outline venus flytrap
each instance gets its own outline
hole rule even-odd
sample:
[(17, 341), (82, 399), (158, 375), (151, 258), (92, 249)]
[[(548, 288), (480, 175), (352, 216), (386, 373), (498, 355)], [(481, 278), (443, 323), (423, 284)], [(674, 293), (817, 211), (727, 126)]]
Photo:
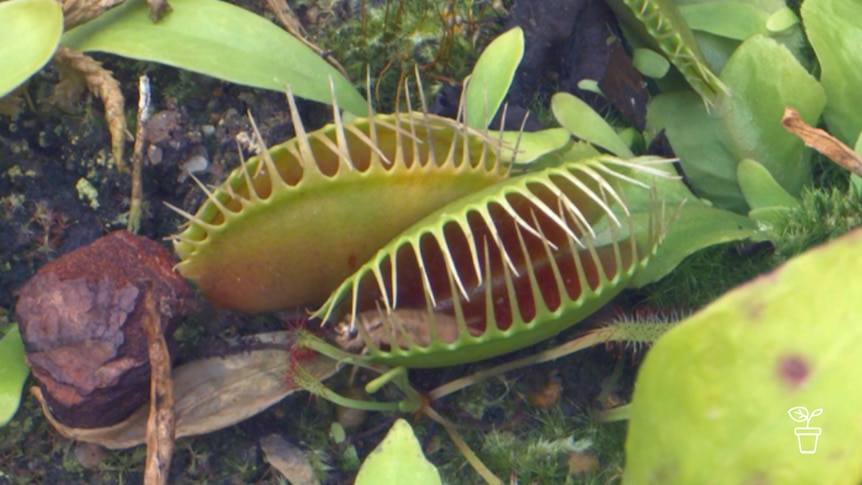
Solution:
[[(386, 403), (355, 402), (333, 393), (298, 367), (288, 378), (325, 398), (362, 409), (421, 412), (441, 423), (480, 474), (493, 481), (448, 421), (408, 384), (406, 368), (439, 366), (476, 361), (533, 344), (579, 322), (619, 292), (655, 252), (672, 218), (664, 212), (652, 189), (655, 180), (669, 177), (656, 158), (572, 157), (573, 151), (560, 151), (560, 163), (512, 174), (521, 134), (513, 146), (495, 132), (432, 116), (424, 111), (381, 115), (342, 120), (336, 106), (333, 125), (305, 133), (292, 97), (288, 96), (298, 136), (245, 162), (221, 186), (206, 190), (207, 199), (195, 215), (181, 211), (189, 221), (187, 229), (175, 237), (175, 246), (182, 259), (178, 271), (197, 282), (205, 295), (220, 305), (250, 311), (263, 311), (310, 303), (331, 294), (315, 315), (332, 323), (343, 319), (342, 329), (354, 328), (362, 344), (349, 355), (306, 333), (299, 336), (296, 353), (309, 348), (344, 362), (357, 364), (381, 374), (365, 387), (372, 393), (390, 382), (406, 396), (402, 401)], [(379, 312), (381, 326), (356, 325), (357, 314)], [(307, 281), (296, 286), (297, 276), (312, 272), (321, 275), (310, 293)], [(403, 320), (404, 310), (427, 317), (425, 328)], [(503, 38), (509, 48), (487, 54), (496, 56), (519, 45), (520, 35)], [(443, 322), (455, 321), (455, 337), (443, 339)], [(537, 154), (560, 148), (538, 142), (533, 145)], [(627, 208), (629, 199), (643, 203), (635, 215)], [(607, 335), (593, 336), (584, 345), (605, 342)], [(499, 92), (486, 91), (488, 103), (501, 98)], [(418, 339), (418, 330), (427, 331), (431, 338)], [(480, 87), (481, 71), (472, 80)]]
[(698, 95), (706, 107), (712, 106), (717, 95), (728, 93), (728, 89), (720, 78), (715, 75), (708, 65), (692, 32), (672, 0), (608, 0), (607, 3), (616, 14), (619, 22), (632, 30), (633, 35), (628, 40), (635, 40), (662, 53), (684, 78), (686, 82)]

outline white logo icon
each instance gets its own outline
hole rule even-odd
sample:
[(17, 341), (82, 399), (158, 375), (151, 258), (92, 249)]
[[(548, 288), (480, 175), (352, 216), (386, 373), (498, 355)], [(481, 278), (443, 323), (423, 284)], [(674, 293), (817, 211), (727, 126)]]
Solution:
[(812, 454), (816, 453), (818, 439), (821, 433), (821, 428), (817, 427), (810, 427), (810, 422), (813, 418), (822, 414), (822, 407), (809, 412), (805, 406), (797, 406), (788, 410), (788, 414), (793, 421), (801, 423), (805, 421), (805, 427), (795, 427), (794, 432), (797, 437), (800, 454)]

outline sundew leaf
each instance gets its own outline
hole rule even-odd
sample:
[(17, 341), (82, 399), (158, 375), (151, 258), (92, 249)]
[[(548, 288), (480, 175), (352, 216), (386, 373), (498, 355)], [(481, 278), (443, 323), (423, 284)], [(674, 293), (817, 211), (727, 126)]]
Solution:
[(370, 453), (361, 467), (356, 478), (356, 485), (396, 484), (425, 485), (440, 485), (442, 481), (436, 468), (424, 457), (421, 446), (416, 437), (410, 425), (403, 419), (397, 419), (382, 442)]
[[(799, 256), (772, 273), (735, 289), (663, 335), (648, 353), (637, 377), (626, 446), (626, 466), (624, 483), (705, 484), (779, 483), (784, 484), (828, 483), (833, 484), (859, 484), (862, 477), (862, 394), (852, 391), (862, 366), (862, 326), (858, 325), (858, 298), (862, 288), (861, 271), (862, 230), (857, 230), (839, 239)], [(805, 405), (809, 418), (820, 408), (823, 413), (804, 425), (793, 421), (787, 411)], [(814, 448), (813, 433), (823, 434)]]
[(216, 0), (176, 0), (171, 2), (172, 11), (156, 24), (150, 21), (147, 4), (140, 0), (129, 0), (120, 6), (65, 34), (62, 40), (63, 44), (81, 51), (101, 51), (135, 59), (152, 61), (208, 75), (239, 84), (284, 92), (289, 85), (296, 96), (331, 104), (330, 78), (333, 82), (339, 106), (357, 115), (367, 115), (367, 103), (346, 78), (320, 56), (297, 39), (264, 18), (244, 9)]
[(481, 129), (485, 128), (495, 116), (508, 92), (524, 53), (524, 36), (521, 28), (516, 27), (499, 36), (487, 46), (479, 58), (467, 83), (465, 98), (466, 124), (472, 128)]
[(0, 341), (0, 426), (5, 426), (12, 418), (20, 405), (22, 388), (29, 373), (29, 368), (26, 363), (23, 343), (18, 329), (15, 325)]
[(779, 124), (785, 106), (793, 106), (807, 122), (816, 122), (825, 104), (825, 96), (822, 88), (785, 47), (768, 37), (757, 35), (741, 44), (722, 71), (721, 78), (731, 90), (731, 95), (720, 95), (713, 110), (708, 112), (697, 97), (685, 92), (660, 95), (651, 102), (648, 111), (648, 129), (653, 132), (664, 130), (686, 174), (699, 194), (710, 200), (718, 207), (739, 212), (747, 212), (748, 207), (738, 185), (736, 169), (738, 162), (746, 158), (758, 160), (787, 192), (795, 196), (811, 178), (810, 154), (801, 142)]
[(2, 64), (0, 71), (0, 97), (4, 96), (31, 77), (49, 61), (56, 49), (63, 31), (63, 16), (62, 9), (58, 3), (52, 0), (13, 0), (0, 3), (0, 57)]
[(845, 143), (852, 146), (862, 130), (862, 95), (859, 90), (862, 85), (862, 53), (859, 48), (862, 43), (862, 2), (855, 0), (807, 0), (802, 4), (801, 13), (808, 38), (816, 54), (821, 70), (820, 80), (828, 99), (823, 115), (831, 133)]

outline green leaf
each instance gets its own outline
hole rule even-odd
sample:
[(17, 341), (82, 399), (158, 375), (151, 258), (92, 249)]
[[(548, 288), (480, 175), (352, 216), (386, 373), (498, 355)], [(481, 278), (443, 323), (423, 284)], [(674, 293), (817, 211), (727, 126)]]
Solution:
[(552, 111), (560, 124), (575, 136), (607, 150), (622, 158), (633, 158), (634, 154), (611, 126), (587, 104), (578, 98), (568, 93), (560, 92), (553, 95), (551, 102)]
[(485, 128), (495, 116), (508, 92), (524, 53), (524, 39), (523, 32), (520, 27), (516, 27), (499, 36), (487, 46), (479, 58), (467, 83), (465, 98), (466, 124), (471, 127), (479, 129)]
[(355, 481), (356, 485), (400, 484), (419, 485), (440, 485), (442, 481), (437, 470), (423, 455), (421, 446), (408, 423), (402, 419), (398, 419), (394, 424), (384, 439), (368, 456), (359, 471)]
[(65, 34), (61, 43), (79, 50), (107, 52), (130, 58), (157, 62), (253, 87), (283, 91), (289, 86), (296, 96), (331, 104), (330, 77), (335, 87), (335, 94), (340, 107), (360, 116), (367, 116), (367, 103), (346, 78), (327, 62), (299, 40), (265, 19), (247, 10), (217, 0), (175, 0), (171, 2), (172, 11), (156, 24), (149, 20), (147, 4), (140, 0), (128, 0), (124, 4)]
[(756, 221), (732, 212), (705, 205), (699, 202), (688, 202), (681, 207), (678, 215), (671, 225), (655, 256), (644, 269), (635, 274), (630, 286), (637, 288), (657, 281), (668, 274), (688, 256), (702, 249), (721, 243), (752, 238), (757, 232)]
[(784, 7), (771, 14), (767, 20), (766, 27), (771, 33), (778, 34), (786, 33), (793, 27), (799, 24), (799, 19), (794, 12), (790, 8)]
[(645, 48), (635, 48), (633, 52), (632, 61), (634, 67), (643, 75), (655, 79), (659, 79), (664, 77), (667, 73), (670, 67), (669, 61), (663, 56), (654, 50)]
[[(815, 483), (856, 484), (862, 480), (862, 394), (853, 391), (862, 363), (862, 326), (858, 325), (858, 301), (862, 288), (862, 258), (862, 232), (858, 230), (831, 243), (797, 257), (770, 275), (736, 288), (662, 336), (648, 354), (637, 377), (626, 446), (625, 484), (762, 483), (801, 484)], [(823, 411), (808, 424), (794, 422), (787, 412), (799, 406)], [(813, 438), (800, 433), (821, 431), (816, 453), (800, 454), (800, 448), (812, 452)]]
[(811, 181), (810, 153), (799, 140), (784, 129), (779, 122), (785, 106), (795, 107), (807, 122), (815, 124), (825, 103), (823, 90), (785, 47), (770, 38), (758, 35), (742, 43), (725, 66), (721, 78), (730, 89), (732, 94), (718, 96), (714, 110), (708, 112), (695, 96), (685, 92), (661, 95), (652, 100), (648, 109), (648, 126), (651, 132), (664, 130), (686, 174), (698, 192), (719, 207), (739, 212), (747, 212), (748, 208), (737, 181), (737, 162), (746, 158), (758, 160), (790, 195), (797, 195), (805, 184)]
[(0, 3), (0, 57), (2, 64), (0, 71), (0, 97), (3, 97), (28, 79), (39, 70), (50, 60), (56, 49), (63, 31), (63, 16), (62, 9), (58, 3), (52, 0), (13, 0)]
[[(543, 156), (528, 165), (530, 171), (536, 171), (552, 167), (558, 167), (566, 163), (574, 161), (590, 159), (601, 155), (601, 152), (596, 149), (593, 145), (583, 141), (575, 141), (556, 153), (552, 153), (547, 156)], [(571, 136), (567, 130), (565, 135), (570, 138)]]
[[(709, 206), (692, 194), (679, 178), (647, 178), (636, 173), (635, 176), (642, 181), (653, 185), (668, 213), (677, 213), (671, 222), (655, 256), (651, 259), (646, 267), (636, 273), (630, 283), (631, 287), (638, 288), (657, 281), (667, 275), (689, 255), (712, 245), (755, 237), (758, 228), (755, 221), (735, 213)], [(650, 205), (656, 203), (638, 191), (628, 190), (626, 194), (629, 209), (634, 215), (643, 214), (642, 219), (649, 213)], [(648, 224), (644, 223), (639, 230), (648, 231)]]
[(808, 38), (816, 54), (821, 70), (820, 82), (825, 90), (828, 100), (823, 116), (831, 133), (845, 143), (852, 146), (862, 129), (862, 95), (859, 90), (862, 85), (862, 53), (859, 48), (862, 43), (862, 3), (857, 0), (807, 0), (802, 4), (801, 13)]
[(679, 11), (691, 29), (711, 33), (723, 37), (739, 40), (744, 40), (759, 33), (764, 34), (768, 33), (766, 26), (769, 14), (751, 3), (728, 1), (718, 1), (679, 6)]
[(571, 139), (570, 133), (565, 128), (552, 128), (534, 132), (515, 132), (507, 131), (502, 133), (502, 138), (506, 145), (514, 149), (517, 145), (517, 153), (513, 160), (517, 164), (525, 164), (530, 163), (545, 155), (560, 149), (564, 147)]
[(15, 414), (20, 404), (22, 388), (29, 373), (29, 368), (26, 362), (23, 343), (18, 329), (15, 325), (0, 341), (0, 426), (5, 426)]
[(755, 160), (745, 159), (738, 164), (737, 171), (740, 188), (750, 208), (754, 210), (772, 207), (783, 207), (790, 208), (799, 206), (799, 202), (782, 188), (775, 180), (766, 168)]

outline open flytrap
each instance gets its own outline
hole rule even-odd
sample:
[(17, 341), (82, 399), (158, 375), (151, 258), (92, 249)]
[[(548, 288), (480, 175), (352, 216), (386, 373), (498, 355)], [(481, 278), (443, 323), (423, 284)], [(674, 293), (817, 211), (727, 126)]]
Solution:
[[(339, 344), (346, 350), (366, 353), (369, 360), (410, 367), (434, 367), (479, 360), (521, 348), (550, 337), (585, 318), (623, 289), (631, 276), (647, 262), (661, 240), (668, 220), (663, 206), (643, 178), (667, 176), (667, 172), (652, 165), (667, 162), (653, 158), (620, 159), (610, 156), (599, 156), (513, 177), (457, 200), (435, 211), (394, 238), (340, 285), (315, 315), (326, 321), (341, 320), (335, 327)], [(632, 191), (647, 191), (650, 204), (645, 213), (633, 214), (625, 203)]]

